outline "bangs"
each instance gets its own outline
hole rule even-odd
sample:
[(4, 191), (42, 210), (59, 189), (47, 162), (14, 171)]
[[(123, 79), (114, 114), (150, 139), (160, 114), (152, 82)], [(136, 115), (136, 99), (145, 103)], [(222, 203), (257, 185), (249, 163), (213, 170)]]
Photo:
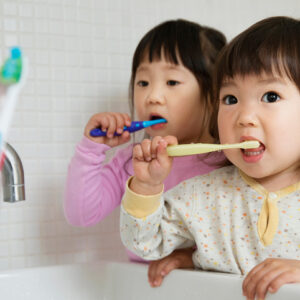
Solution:
[(290, 80), (296, 84), (299, 89), (300, 85), (300, 38), (295, 38), (300, 36), (300, 25), (298, 21), (282, 17), (274, 17), (257, 23), (236, 37), (224, 50), (220, 56), (217, 66), (216, 85), (217, 95), (224, 80), (237, 76), (256, 75), (258, 76), (264, 73), (271, 75), (287, 76)]
[(139, 54), (136, 61), (137, 65), (139, 65), (145, 60), (149, 61), (151, 63), (154, 61), (159, 61), (163, 58), (168, 62), (173, 64), (178, 65), (178, 59), (176, 51), (177, 47), (178, 47), (176, 42), (169, 40), (160, 38), (158, 39), (154, 39), (151, 41), (149, 41), (149, 44), (145, 46), (145, 47)]
[(199, 53), (202, 53), (200, 38), (200, 26), (196, 24), (184, 22), (185, 21), (173, 21), (167, 22), (161, 26), (156, 27), (154, 30), (150, 31), (148, 35), (139, 43), (135, 53), (132, 68), (133, 73), (143, 60), (147, 60), (151, 63), (154, 61), (164, 59), (168, 62), (177, 65), (181, 62), (184, 66), (196, 74), (197, 67), (194, 64), (203, 64), (203, 62), (199, 62)]

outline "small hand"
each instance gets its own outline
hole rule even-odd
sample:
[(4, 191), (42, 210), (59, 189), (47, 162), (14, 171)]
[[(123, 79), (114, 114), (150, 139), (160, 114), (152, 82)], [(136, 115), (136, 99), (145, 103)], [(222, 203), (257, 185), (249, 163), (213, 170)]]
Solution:
[(247, 300), (252, 300), (257, 299), (261, 300), (265, 299), (267, 292), (273, 293), (277, 292), (279, 288), (283, 285), (287, 283), (293, 283), (300, 282), (300, 261), (296, 260), (282, 259), (271, 258), (267, 259), (253, 268), (248, 274), (244, 280), (242, 288), (243, 288), (243, 293), (247, 298)]
[(173, 145), (177, 144), (177, 138), (173, 136), (167, 136), (163, 138), (159, 136), (155, 136), (152, 140), (147, 139), (143, 140), (141, 144), (136, 145), (133, 149), (133, 166), (135, 175), (131, 183), (130, 188), (135, 192), (141, 194), (149, 195), (161, 192), (163, 182), (166, 178), (170, 172), (172, 165), (172, 158), (168, 156), (166, 149), (167, 145)]
[[(131, 120), (128, 114), (123, 113), (105, 112), (103, 113), (99, 113), (92, 116), (88, 122), (86, 126), (84, 131), (84, 135), (91, 140), (97, 143), (105, 144), (111, 147), (114, 147), (125, 143), (130, 140), (130, 136), (129, 132), (123, 130), (124, 126), (131, 126)], [(90, 135), (90, 131), (96, 128), (100, 128), (107, 133), (106, 137), (93, 137)], [(114, 136), (115, 131), (116, 132), (122, 135), (119, 136)]]
[(195, 249), (192, 248), (188, 248), (186, 249), (182, 249), (176, 250), (172, 253), (166, 257), (159, 260), (150, 262), (148, 270), (148, 281), (152, 287), (156, 287), (160, 286), (165, 276), (167, 276), (172, 270), (182, 268), (192, 268), (194, 267), (192, 259), (192, 255)]

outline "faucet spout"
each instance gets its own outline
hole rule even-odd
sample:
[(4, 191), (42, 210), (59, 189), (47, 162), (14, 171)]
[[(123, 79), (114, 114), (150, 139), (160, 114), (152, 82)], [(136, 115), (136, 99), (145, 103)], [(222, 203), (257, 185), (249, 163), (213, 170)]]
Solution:
[(20, 158), (14, 148), (9, 144), (5, 143), (4, 151), (5, 155), (4, 166), (3, 164), (2, 173), (3, 199), (6, 202), (14, 203), (20, 201), (25, 200), (25, 192), (24, 173), (23, 166)]

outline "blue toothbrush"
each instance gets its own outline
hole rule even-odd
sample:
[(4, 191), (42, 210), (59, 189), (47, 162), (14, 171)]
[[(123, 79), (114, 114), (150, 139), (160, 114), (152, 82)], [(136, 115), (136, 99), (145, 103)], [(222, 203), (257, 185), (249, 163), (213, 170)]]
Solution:
[[(133, 121), (130, 126), (124, 126), (124, 131), (128, 131), (131, 133), (136, 131), (141, 130), (147, 127), (162, 123), (167, 123), (167, 120), (163, 119), (155, 119), (157, 120), (143, 121)], [(94, 137), (99, 137), (106, 136), (107, 132), (102, 130), (98, 128), (96, 128), (90, 131), (90, 135)], [(118, 134), (116, 131), (114, 134), (114, 136), (119, 136), (122, 134)]]

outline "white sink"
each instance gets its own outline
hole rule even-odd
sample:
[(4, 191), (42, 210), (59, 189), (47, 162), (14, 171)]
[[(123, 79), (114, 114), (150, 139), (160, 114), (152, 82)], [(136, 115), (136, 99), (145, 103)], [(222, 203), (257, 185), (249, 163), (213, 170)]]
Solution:
[[(98, 263), (55, 266), (15, 270), (10, 271), (0, 272), (0, 299), (11, 300), (75, 300), (79, 299), (90, 300), (142, 300), (167, 299), (178, 300), (187, 299), (212, 300), (216, 299), (229, 300), (245, 300), (241, 291), (242, 278), (239, 276), (209, 272), (192, 271), (184, 270), (175, 270), (165, 279), (161, 287), (157, 288), (151, 288), (148, 283), (147, 278), (147, 266), (142, 264), (110, 262), (98, 262)], [(300, 300), (300, 285), (296, 284), (284, 285), (277, 294), (272, 295), (268, 295), (266, 299), (275, 300), (289, 299), (290, 300)]]

